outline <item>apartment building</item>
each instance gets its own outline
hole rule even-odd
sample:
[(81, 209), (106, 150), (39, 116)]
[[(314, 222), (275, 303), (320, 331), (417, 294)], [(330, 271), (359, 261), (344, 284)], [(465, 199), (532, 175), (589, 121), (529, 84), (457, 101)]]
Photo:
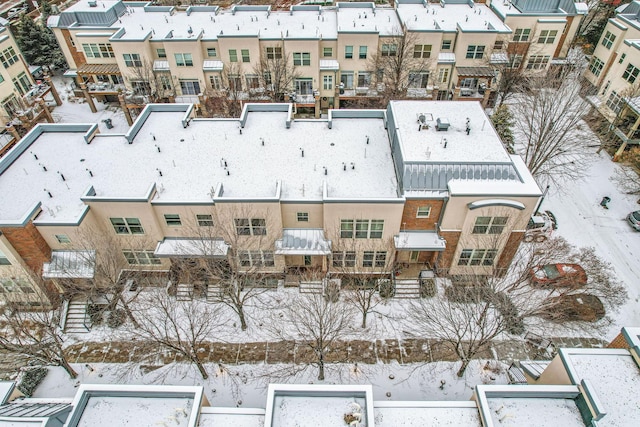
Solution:
[(640, 2), (634, 1), (618, 8), (615, 16), (609, 20), (594, 51), (588, 69), (584, 72), (584, 77), (592, 86), (592, 90), (595, 95), (588, 98), (605, 118), (616, 125), (614, 132), (620, 138), (621, 144), (616, 157), (622, 153), (628, 144), (640, 144), (640, 134), (637, 130), (640, 125), (640, 110), (637, 103), (637, 98), (640, 94), (636, 80), (640, 71), (640, 20)]
[[(93, 267), (85, 255), (100, 248), (86, 246), (84, 237), (104, 235), (119, 240), (127, 264), (167, 270), (180, 258), (240, 259), (239, 268), (256, 268), (277, 278), (288, 272), (313, 271), (322, 277), (367, 274), (388, 277), (399, 265), (416, 279), (420, 271), (430, 270), (438, 274), (483, 274), (508, 267), (542, 193), (519, 157), (507, 153), (480, 104), (438, 101), (392, 101), (386, 110), (330, 110), (326, 120), (293, 120), (292, 104), (246, 104), (240, 119), (196, 119), (192, 104), (149, 104), (126, 135), (101, 134), (97, 124), (40, 124), (0, 161), (0, 190), (7, 200), (0, 208), (0, 269), (5, 297), (36, 302), (34, 286), (53, 296), (66, 291), (56, 278), (91, 278)], [(43, 286), (28, 277), (35, 274), (48, 279)]]
[[(76, 78), (91, 106), (92, 98), (114, 100), (122, 90), (185, 102), (200, 103), (197, 94), (242, 92), (242, 99), (259, 99), (276, 77), (272, 71), (265, 72), (264, 61), (285, 60), (295, 71), (295, 78), (281, 90), (297, 107), (313, 109), (316, 113), (329, 108), (339, 108), (340, 104), (379, 96), (386, 71), (373, 63), (373, 58), (405, 56), (411, 70), (402, 70), (404, 96), (425, 99), (481, 100), (485, 105), (490, 104), (502, 68), (508, 65), (534, 70), (547, 69), (555, 58), (564, 59), (577, 26), (587, 9), (569, 1), (562, 4), (528, 1), (489, 5), (460, 0), (447, 0), (437, 3), (414, 0), (398, 0), (393, 7), (379, 7), (372, 3), (337, 3), (335, 7), (299, 5), (288, 11), (272, 11), (269, 6), (235, 6), (228, 11), (210, 6), (191, 6), (181, 13), (173, 7), (155, 6), (140, 2), (82, 0), (51, 19), (47, 24), (53, 29), (70, 66), (67, 75)], [(527, 49), (508, 50), (513, 43)], [(510, 62), (509, 55), (521, 55)], [(150, 87), (150, 74), (156, 75)], [(514, 34), (512, 24), (521, 31)], [(403, 48), (405, 41), (412, 46)]]

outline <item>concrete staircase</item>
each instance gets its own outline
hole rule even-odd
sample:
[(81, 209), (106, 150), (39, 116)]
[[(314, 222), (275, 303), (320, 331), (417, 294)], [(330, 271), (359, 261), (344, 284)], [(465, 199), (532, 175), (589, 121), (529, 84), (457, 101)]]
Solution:
[(323, 294), (324, 286), (322, 281), (311, 281), (303, 282), (301, 281), (299, 285), (299, 292), (302, 293), (319, 294)]
[(413, 280), (408, 279), (404, 280), (395, 280), (395, 298), (420, 298), (420, 286), (418, 280)]
[(193, 296), (194, 288), (193, 284), (186, 284), (182, 283), (177, 285), (176, 292), (176, 300), (181, 301), (189, 301), (193, 299)]
[(69, 303), (65, 318), (64, 331), (70, 333), (88, 333), (91, 329), (91, 321), (87, 311), (88, 309), (88, 301), (86, 297), (74, 297)]
[(222, 281), (218, 281), (220, 282), (211, 283), (213, 282), (208, 283), (207, 288), (207, 294), (206, 299), (208, 302), (212, 302), (219, 301), (220, 295), (222, 294), (223, 290)]

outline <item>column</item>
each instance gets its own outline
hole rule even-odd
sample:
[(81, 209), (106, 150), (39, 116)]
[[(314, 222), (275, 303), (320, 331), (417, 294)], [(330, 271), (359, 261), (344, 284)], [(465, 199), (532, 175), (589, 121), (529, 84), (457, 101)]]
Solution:
[(62, 103), (61, 99), (57, 90), (52, 81), (50, 76), (48, 74), (44, 76), (45, 83), (46, 82), (50, 88), (51, 93), (55, 101), (57, 106), (60, 106)]
[(118, 94), (118, 98), (121, 108), (123, 111), (126, 119), (129, 126), (132, 126), (133, 122), (130, 112), (126, 104), (125, 97), (126, 96), (122, 93)]
[(86, 83), (85, 84), (84, 82), (80, 84), (80, 87), (87, 102), (92, 112), (94, 113), (98, 112), (96, 107), (93, 99), (90, 95), (87, 88)]

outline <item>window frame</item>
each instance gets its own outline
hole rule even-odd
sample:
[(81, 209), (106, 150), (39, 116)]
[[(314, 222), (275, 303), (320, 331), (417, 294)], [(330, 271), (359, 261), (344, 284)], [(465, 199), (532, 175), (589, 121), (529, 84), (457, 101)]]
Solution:
[(430, 58), (431, 56), (432, 49), (432, 45), (422, 44), (415, 44), (414, 47), (413, 58), (424, 58), (422, 59)]
[(347, 59), (353, 59), (353, 45), (346, 45), (345, 47), (345, 51), (344, 58)]
[(236, 234), (239, 236), (263, 236), (267, 235), (266, 224), (266, 219), (262, 218), (234, 218), (234, 225), (236, 229)]
[(126, 67), (142, 67), (142, 63), (141, 59), (140, 54), (136, 53), (124, 53), (123, 56), (124, 61)]
[(269, 60), (273, 60), (282, 59), (283, 55), (282, 54), (282, 47), (280, 46), (271, 46), (265, 48), (265, 54), (267, 59)]
[(174, 53), (174, 57), (176, 62), (177, 67), (193, 67), (194, 63), (193, 62), (193, 57), (191, 53)]
[(323, 47), (323, 57), (325, 58), (329, 58), (333, 57), (333, 48), (331, 47)]
[(297, 212), (296, 216), (297, 218), (297, 222), (309, 222), (309, 216), (308, 212)]
[(69, 238), (67, 234), (55, 234), (54, 236), (58, 243), (61, 244), (69, 244), (71, 243), (71, 239)]
[(368, 47), (366, 46), (359, 46), (358, 59), (367, 59), (367, 55)]
[(324, 75), (323, 78), (323, 90), (333, 90), (333, 76), (331, 75)]
[(247, 63), (251, 62), (250, 59), (250, 50), (248, 49), (241, 49), (241, 59), (243, 63)]
[(228, 51), (229, 57), (229, 61), (232, 62), (238, 62), (238, 58), (237, 49), (229, 49)]
[[(416, 218), (429, 218), (432, 207), (430, 206), (418, 206), (416, 212)], [(426, 215), (425, 212), (425, 208), (426, 210)]]
[(166, 49), (164, 48), (158, 48), (156, 49), (156, 53), (158, 57), (159, 58), (167, 58)]
[(617, 36), (609, 31), (606, 31), (605, 35), (603, 37), (601, 44), (603, 46), (607, 49), (611, 49), (612, 46)]
[(256, 250), (238, 250), (238, 260), (241, 267), (275, 267), (275, 255), (274, 251)]
[(497, 254), (497, 249), (484, 249), (477, 248), (473, 249), (462, 249), (462, 250), (458, 258), (457, 266), (479, 266), (486, 267), (491, 266), (494, 264)]
[(4, 252), (0, 251), (0, 266), (5, 265), (12, 265), (8, 258)]
[(634, 84), (640, 72), (640, 68), (635, 67), (633, 64), (629, 63), (623, 73), (622, 78), (626, 81), (631, 84)]
[(149, 250), (143, 250), (123, 249), (122, 253), (129, 266), (130, 265), (161, 265), (161, 259), (155, 256), (153, 251)]
[(214, 225), (213, 216), (210, 214), (197, 214), (195, 215), (196, 219), (196, 222), (199, 227), (213, 227)]
[(558, 30), (541, 30), (540, 34), (538, 37), (537, 43), (540, 44), (552, 44), (554, 43), (558, 33)]
[(604, 62), (595, 56), (593, 56), (592, 60), (589, 64), (588, 68), (591, 73), (596, 77), (600, 75), (602, 71), (604, 66)]
[(144, 229), (139, 218), (131, 217), (110, 217), (110, 222), (113, 227), (116, 234), (125, 235), (145, 235)]
[(486, 48), (486, 45), (468, 45), (466, 54), (465, 58), (468, 59), (483, 59)]
[(207, 57), (211, 58), (212, 57), (217, 57), (217, 48), (215, 47), (209, 47), (211, 48), (206, 48), (207, 56)]
[(182, 226), (182, 222), (179, 214), (165, 214), (163, 215), (166, 225), (169, 227), (178, 227)]
[(331, 261), (332, 263), (332, 267), (345, 268), (351, 268), (356, 267), (356, 251), (332, 251), (332, 257)]
[(396, 43), (383, 43), (381, 46), (381, 56), (386, 57), (393, 57), (397, 56), (398, 44)]
[(294, 52), (293, 55), (293, 65), (296, 66), (310, 66), (311, 64), (311, 57), (310, 52)]
[(531, 34), (531, 29), (529, 28), (516, 28), (513, 35), (512, 40), (514, 42), (528, 42), (530, 38)]
[(441, 50), (451, 50), (452, 46), (452, 40), (442, 40), (441, 46)]
[(502, 234), (508, 223), (508, 217), (504, 216), (477, 216), (472, 229), (472, 234)]

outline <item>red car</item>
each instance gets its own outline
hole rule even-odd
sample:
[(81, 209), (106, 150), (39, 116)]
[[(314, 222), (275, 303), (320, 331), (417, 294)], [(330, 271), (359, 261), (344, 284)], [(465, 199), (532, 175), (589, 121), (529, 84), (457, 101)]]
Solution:
[(544, 287), (554, 286), (577, 287), (586, 285), (587, 281), (587, 276), (583, 268), (577, 264), (567, 264), (559, 263), (557, 264), (549, 264), (536, 266), (530, 270), (530, 275), (532, 284)]

